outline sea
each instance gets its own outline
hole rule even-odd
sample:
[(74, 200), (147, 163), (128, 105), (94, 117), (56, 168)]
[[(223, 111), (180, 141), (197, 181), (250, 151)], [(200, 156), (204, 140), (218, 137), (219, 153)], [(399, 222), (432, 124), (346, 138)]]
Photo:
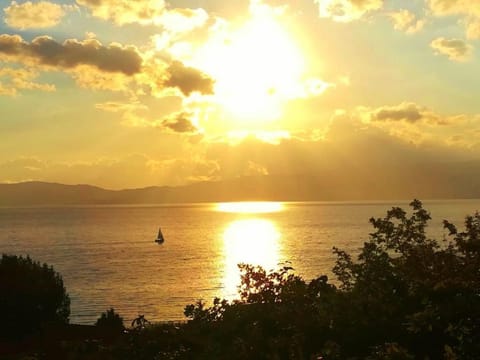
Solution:
[[(124, 318), (126, 324), (141, 314), (151, 321), (184, 321), (183, 308), (199, 300), (209, 303), (215, 297), (235, 299), (240, 278), (238, 263), (251, 263), (271, 270), (287, 264), (294, 268), (294, 272), (307, 280), (326, 274), (333, 281), (332, 268), (336, 260), (331, 248), (337, 247), (355, 255), (374, 229), (369, 222), (370, 217), (382, 217), (393, 205), (408, 209), (408, 201), (383, 202), (217, 203), (161, 205), (0, 208), (0, 253), (29, 256), (37, 261), (51, 265), (61, 274), (71, 301), (70, 323), (93, 324), (102, 312), (112, 307)], [(465, 217), (480, 209), (480, 200), (437, 200), (424, 202), (424, 206), (433, 216), (428, 229), (429, 235), (441, 239), (447, 236), (441, 222), (446, 218), (461, 228)], [(154, 241), (161, 226), (165, 241), (162, 245)]]

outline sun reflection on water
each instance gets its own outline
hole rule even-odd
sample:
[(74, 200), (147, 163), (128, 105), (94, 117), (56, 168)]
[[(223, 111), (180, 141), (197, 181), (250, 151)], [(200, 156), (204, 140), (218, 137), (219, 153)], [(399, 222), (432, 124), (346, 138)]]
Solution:
[(240, 263), (246, 263), (254, 265), (259, 265), (268, 270), (275, 268), (279, 262), (281, 249), (280, 248), (280, 241), (281, 236), (279, 232), (272, 221), (256, 218), (252, 219), (243, 219), (232, 222), (226, 229), (223, 236), (224, 242), (225, 265), (224, 280), (224, 297), (231, 299), (237, 296), (237, 288), (240, 283), (240, 273), (237, 265)]
[(216, 205), (216, 210), (221, 212), (232, 213), (251, 214), (266, 213), (270, 213), (282, 211), (284, 209), (284, 205), (280, 202), (228, 202), (226, 203), (220, 203)]

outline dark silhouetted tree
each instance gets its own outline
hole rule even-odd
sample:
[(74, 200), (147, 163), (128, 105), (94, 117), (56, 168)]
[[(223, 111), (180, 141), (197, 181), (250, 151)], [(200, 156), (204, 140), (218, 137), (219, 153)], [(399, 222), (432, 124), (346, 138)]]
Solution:
[(388, 343), (395, 343), (417, 358), (442, 359), (480, 359), (480, 215), (468, 216), (465, 222), (465, 232), (458, 232), (453, 224), (443, 221), (451, 239), (439, 242), (427, 236), (426, 229), (431, 216), (417, 199), (410, 204), (413, 210), (410, 216), (401, 208), (392, 208), (385, 217), (370, 220), (375, 230), (363, 247), (357, 261), (352, 261), (351, 256), (342, 250), (334, 249), (339, 257), (333, 271), (341, 281), (341, 288), (350, 305), (343, 310), (350, 320), (350, 326), (345, 326), (343, 331), (345, 336), (342, 348), (348, 354), (366, 354), (373, 347)]
[(429, 238), (426, 232), (430, 216), (419, 200), (413, 200), (411, 215), (399, 207), (391, 208), (383, 218), (370, 219), (374, 229), (357, 257), (336, 248), (337, 260), (333, 270), (337, 279), (336, 286), (329, 284), (326, 276), (321, 276), (308, 283), (291, 273), (288, 266), (272, 272), (249, 265), (240, 265), (242, 276), (238, 300), (232, 302), (216, 299), (210, 308), (201, 302), (185, 307), (185, 315), (192, 320), (185, 329), (190, 338), (197, 339), (189, 346), (198, 359), (221, 358), (242, 359), (306, 359), (313, 358), (338, 359), (463, 359), (467, 360), (480, 359), (480, 217), (479, 213), (466, 218), (464, 231), (460, 232), (449, 222), (444, 223), (450, 238), (439, 241)]
[(0, 318), (2, 322), (0, 329), (0, 337), (19, 338), (39, 330), (43, 325), (52, 324), (63, 324), (68, 323), (70, 311), (70, 300), (63, 283), (62, 277), (50, 266), (36, 262), (28, 257), (23, 257), (3, 255), (0, 261)]
[(125, 329), (123, 319), (113, 308), (111, 308), (105, 312), (104, 311), (97, 320), (95, 325), (99, 328), (106, 331), (116, 333), (121, 333)]

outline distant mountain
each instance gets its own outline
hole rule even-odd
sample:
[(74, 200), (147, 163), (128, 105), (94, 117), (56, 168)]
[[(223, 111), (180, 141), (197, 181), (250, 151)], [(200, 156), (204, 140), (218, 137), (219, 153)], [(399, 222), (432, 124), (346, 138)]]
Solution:
[[(402, 171), (392, 169), (367, 169), (356, 171), (330, 171), (322, 174), (252, 176), (214, 182), (201, 182), (179, 187), (154, 187), (120, 190), (108, 190), (88, 185), (69, 185), (40, 182), (28, 182), (12, 184), (0, 184), (0, 206), (19, 206), (111, 204), (147, 204), (257, 200), (302, 201), (392, 200), (397, 199), (413, 199), (480, 198), (480, 162), (403, 168)], [(337, 175), (347, 173), (352, 175)]]

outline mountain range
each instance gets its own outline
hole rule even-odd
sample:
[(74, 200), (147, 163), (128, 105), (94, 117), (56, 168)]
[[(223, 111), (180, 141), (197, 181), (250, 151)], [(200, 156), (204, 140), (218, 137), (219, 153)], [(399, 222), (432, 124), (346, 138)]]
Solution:
[(366, 171), (355, 173), (350, 176), (335, 176), (331, 174), (272, 175), (241, 177), (228, 180), (199, 182), (188, 185), (175, 187), (163, 186), (155, 186), (135, 189), (111, 190), (89, 185), (69, 185), (36, 181), (28, 182), (0, 184), (0, 206), (86, 205), (183, 203), (262, 200), (269, 201), (318, 201), (407, 200), (415, 198), (424, 199), (480, 198), (480, 163), (475, 162), (456, 166), (438, 166), (410, 168), (400, 172), (382, 171)]

